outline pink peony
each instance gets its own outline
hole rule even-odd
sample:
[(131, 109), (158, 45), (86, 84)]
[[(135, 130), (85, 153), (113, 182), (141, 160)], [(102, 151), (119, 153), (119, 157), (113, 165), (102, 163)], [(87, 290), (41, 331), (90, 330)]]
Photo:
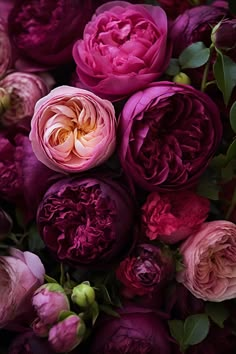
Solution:
[(16, 249), (11, 249), (11, 256), (0, 256), (0, 275), (1, 279), (0, 288), (0, 328), (8, 327), (13, 324), (15, 326), (19, 323), (21, 323), (21, 318), (29, 315), (31, 318), (32, 314), (31, 298), (35, 290), (43, 283), (45, 271), (43, 265), (38, 257), (34, 254), (28, 251), (22, 252)]
[(32, 74), (20, 72), (14, 72), (9, 74), (0, 82), (0, 86), (5, 89), (10, 96), (10, 103), (9, 107), (3, 115), (1, 119), (4, 125), (10, 125), (20, 122), (18, 121), (24, 118), (28, 118), (31, 119), (33, 115), (36, 102), (42, 97), (48, 93), (48, 88), (45, 82), (38, 76)]
[(63, 288), (58, 284), (52, 283), (43, 285), (37, 289), (32, 298), (32, 303), (41, 321), (46, 325), (50, 324), (54, 324), (58, 319), (61, 311), (69, 311), (70, 307), (68, 299), (65, 293)]
[(33, 149), (37, 158), (48, 167), (56, 171), (79, 172), (92, 168), (102, 163), (111, 156), (114, 151), (116, 142), (116, 123), (115, 112), (113, 106), (110, 102), (99, 97), (88, 91), (68, 86), (61, 86), (51, 91), (48, 95), (37, 102), (31, 124), (30, 141), (31, 139)]
[(118, 100), (145, 86), (159, 77), (165, 70), (168, 65), (171, 53), (171, 47), (167, 42), (167, 20), (165, 12), (159, 6), (141, 5), (133, 5), (128, 2), (120, 1), (111, 1), (98, 8), (91, 20), (85, 27), (83, 39), (76, 42), (73, 48), (73, 56), (77, 66), (77, 73), (82, 84), (83, 85), (102, 97), (112, 100)]
[(196, 297), (208, 301), (213, 301), (218, 302), (234, 298), (236, 297), (236, 225), (228, 221), (222, 220), (205, 223), (201, 226), (199, 231), (192, 235), (181, 245), (180, 250), (182, 254), (185, 268), (177, 274), (177, 280), (187, 287), (192, 294)]
[(210, 208), (210, 204), (209, 200), (198, 195), (193, 192), (184, 190), (184, 191), (172, 192), (160, 194), (156, 192), (149, 194), (145, 203), (142, 208), (142, 222), (146, 236), (151, 240), (159, 239), (166, 243), (175, 243), (189, 236), (200, 227), (202, 223), (206, 220)]

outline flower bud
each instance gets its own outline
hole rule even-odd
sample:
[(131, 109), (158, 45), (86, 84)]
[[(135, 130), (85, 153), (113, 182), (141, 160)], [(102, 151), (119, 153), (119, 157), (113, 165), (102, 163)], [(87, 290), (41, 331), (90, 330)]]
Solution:
[(185, 84), (189, 85), (191, 84), (191, 80), (190, 80), (189, 76), (182, 72), (180, 72), (180, 73), (174, 76), (173, 78), (173, 82), (175, 82), (181, 84)]
[(57, 321), (61, 311), (69, 311), (70, 307), (68, 299), (63, 288), (59, 284), (55, 283), (51, 283), (43, 285), (34, 293), (32, 301), (34, 307), (37, 313), (39, 318), (45, 325), (49, 324), (53, 324)]
[(213, 29), (211, 35), (211, 40), (215, 47), (225, 55), (230, 57), (232, 60), (236, 61), (236, 46), (235, 42), (236, 32), (236, 19), (231, 19), (233, 20), (224, 20), (217, 24)]
[(66, 318), (56, 324), (50, 329), (49, 334), (48, 340), (52, 348), (56, 353), (60, 353), (69, 352), (75, 348), (76, 346), (80, 344), (83, 339), (84, 335), (85, 335), (86, 327), (82, 319), (76, 315), (72, 314)]
[(73, 289), (71, 297), (72, 301), (81, 307), (87, 307), (93, 304), (95, 300), (95, 292), (93, 288), (89, 285), (83, 283), (73, 288)]
[(10, 96), (8, 92), (3, 88), (0, 88), (0, 115), (2, 115), (10, 106)]

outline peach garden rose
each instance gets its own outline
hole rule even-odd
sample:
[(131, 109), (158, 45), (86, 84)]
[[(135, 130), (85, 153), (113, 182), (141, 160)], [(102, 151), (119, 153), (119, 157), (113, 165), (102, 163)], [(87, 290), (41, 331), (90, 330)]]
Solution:
[(226, 300), (231, 299), (236, 297), (236, 225), (231, 222), (224, 220), (215, 221), (204, 223), (198, 232), (189, 237), (180, 247), (180, 252), (182, 253), (185, 267), (177, 276), (177, 280), (183, 284), (196, 297), (208, 301), (220, 302)]
[(37, 102), (31, 124), (30, 138), (33, 150), (37, 158), (48, 167), (56, 171), (63, 172), (79, 172), (87, 170), (99, 165), (109, 158), (114, 151), (116, 142), (116, 121), (114, 107), (109, 101), (103, 99), (88, 91), (68, 86), (62, 86), (54, 89), (46, 96)]

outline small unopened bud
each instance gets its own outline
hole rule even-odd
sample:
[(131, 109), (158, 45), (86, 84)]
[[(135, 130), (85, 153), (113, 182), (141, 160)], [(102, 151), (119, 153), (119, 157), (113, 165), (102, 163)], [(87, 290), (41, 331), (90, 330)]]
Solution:
[(0, 115), (2, 115), (10, 106), (10, 96), (8, 92), (3, 88), (0, 88)]
[(93, 288), (89, 285), (82, 283), (73, 288), (72, 294), (71, 297), (72, 301), (78, 305), (79, 306), (84, 308), (89, 306), (93, 304), (95, 300), (95, 292)]
[(58, 319), (61, 311), (68, 311), (70, 308), (69, 301), (63, 289), (59, 284), (55, 283), (50, 283), (41, 286), (33, 295), (32, 303), (37, 313), (40, 320), (45, 324), (51, 324), (56, 323)]
[(175, 82), (181, 84), (185, 84), (190, 85), (191, 83), (191, 81), (189, 77), (185, 73), (181, 72), (180, 73), (173, 77), (173, 82)]
[(63, 353), (72, 351), (75, 347), (79, 345), (84, 338), (86, 330), (86, 327), (82, 319), (78, 315), (72, 314), (56, 324), (50, 329), (49, 334), (48, 340), (53, 350), (57, 353)]

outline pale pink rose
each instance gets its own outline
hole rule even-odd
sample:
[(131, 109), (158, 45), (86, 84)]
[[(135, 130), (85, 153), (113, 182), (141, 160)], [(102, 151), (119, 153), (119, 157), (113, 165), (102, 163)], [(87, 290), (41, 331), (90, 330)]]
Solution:
[(5, 74), (11, 63), (12, 59), (12, 51), (10, 41), (7, 33), (6, 26), (2, 19), (0, 17), (0, 78)]
[(32, 314), (31, 298), (34, 292), (43, 282), (45, 273), (45, 269), (38, 256), (28, 251), (22, 252), (16, 249), (11, 249), (11, 256), (1, 256), (0, 261), (0, 328), (7, 327), (7, 328), (13, 324), (21, 323), (21, 318), (29, 314), (30, 318)]
[(236, 225), (229, 221), (221, 220), (204, 223), (198, 231), (187, 239), (180, 247), (180, 251), (183, 256), (184, 265), (184, 269), (177, 274), (177, 280), (187, 287), (192, 294), (196, 297), (208, 301), (213, 301), (218, 302), (234, 298), (236, 297)]
[(114, 107), (109, 101), (103, 99), (88, 91), (68, 86), (62, 86), (54, 89), (45, 97), (38, 101), (35, 107), (35, 112), (31, 122), (31, 127), (30, 138), (33, 150), (37, 158), (48, 167), (56, 171), (75, 172), (85, 171), (102, 163), (109, 158), (114, 151), (116, 142), (116, 121)]
[(163, 193), (153, 192), (149, 194), (145, 203), (142, 207), (141, 212), (143, 229), (147, 237), (151, 240), (159, 239), (166, 243), (171, 244), (178, 242), (186, 238), (196, 231), (207, 218), (210, 207), (210, 203), (208, 199), (202, 197), (191, 191), (182, 190), (184, 191), (168, 192)]
[(33, 74), (18, 72), (13, 72), (4, 77), (2, 81), (0, 81), (0, 87), (4, 88), (10, 97), (10, 103), (9, 107), (6, 111), (1, 118), (2, 123), (7, 126), (17, 123), (22, 119), (27, 118), (31, 119), (33, 115), (34, 111), (34, 107), (37, 101), (48, 93), (48, 87), (42, 78)]

